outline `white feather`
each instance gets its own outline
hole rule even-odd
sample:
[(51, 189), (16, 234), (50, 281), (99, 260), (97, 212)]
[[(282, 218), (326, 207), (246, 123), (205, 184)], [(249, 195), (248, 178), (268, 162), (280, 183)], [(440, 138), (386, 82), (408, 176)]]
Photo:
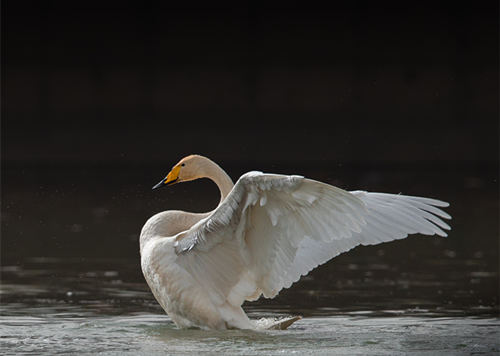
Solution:
[[(273, 297), (283, 288), (289, 286), (318, 265), (358, 245), (369, 245), (403, 238), (412, 233), (447, 235), (443, 230), (450, 227), (437, 216), (446, 218), (450, 217), (436, 206), (446, 206), (444, 202), (425, 198), (357, 191), (349, 192), (325, 184), (300, 177), (279, 176), (253, 172), (241, 177), (226, 200), (208, 217), (189, 230), (179, 242), (177, 249), (178, 257), (176, 261), (207, 289), (217, 303), (231, 295), (231, 304), (240, 305), (247, 299), (255, 299), (255, 293), (261, 293), (266, 297)], [(187, 254), (184, 248), (186, 244), (193, 247)]]
[(252, 325), (240, 307), (245, 300), (255, 300), (261, 295), (272, 299), (282, 288), (287, 288), (317, 266), (359, 245), (371, 245), (404, 238), (413, 233), (445, 236), (450, 227), (443, 220), (451, 217), (440, 208), (448, 206), (445, 202), (427, 198), (359, 191), (348, 192), (339, 188), (298, 176), (286, 176), (249, 172), (240, 178), (228, 195), (214, 211), (205, 215), (193, 214), (184, 218), (193, 221), (189, 228), (165, 239), (162, 225), (169, 215), (155, 216), (146, 224), (141, 235), (141, 250), (143, 270), (147, 280), (156, 297), (179, 326), (195, 325), (213, 328), (248, 327)]

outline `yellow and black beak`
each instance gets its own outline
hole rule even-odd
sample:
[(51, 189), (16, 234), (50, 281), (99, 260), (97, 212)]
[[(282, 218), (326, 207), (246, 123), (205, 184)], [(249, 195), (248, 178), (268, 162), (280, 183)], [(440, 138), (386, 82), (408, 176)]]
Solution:
[(168, 174), (165, 178), (153, 187), (152, 190), (167, 186), (172, 185), (178, 182), (179, 182), (179, 178), (180, 166), (175, 166)]

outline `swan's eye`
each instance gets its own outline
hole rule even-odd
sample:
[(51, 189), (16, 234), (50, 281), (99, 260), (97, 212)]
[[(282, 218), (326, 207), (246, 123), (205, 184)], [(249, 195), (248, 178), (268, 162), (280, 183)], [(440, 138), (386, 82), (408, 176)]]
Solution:
[(182, 163), (181, 166), (184, 167), (185, 165), (185, 163)]

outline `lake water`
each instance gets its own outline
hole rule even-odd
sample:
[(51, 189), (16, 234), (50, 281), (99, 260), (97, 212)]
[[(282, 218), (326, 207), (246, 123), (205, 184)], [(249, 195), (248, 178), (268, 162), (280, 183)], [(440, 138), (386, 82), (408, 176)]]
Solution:
[[(47, 259), (30, 259), (24, 267), (3, 267), (0, 346), (4, 355), (34, 354), (39, 355), (71, 354), (138, 355), (207, 353), (212, 354), (326, 354), (437, 354), (495, 354), (500, 352), (500, 320), (493, 305), (478, 305), (466, 307), (459, 304), (463, 297), (463, 291), (455, 291), (456, 295), (444, 295), (443, 299), (451, 298), (444, 305), (429, 298), (415, 299), (420, 295), (429, 293), (436, 281), (428, 281), (418, 288), (430, 290), (396, 296), (400, 289), (412, 290), (412, 275), (407, 276), (410, 280), (395, 282), (401, 286), (392, 286), (384, 277), (383, 266), (367, 266), (375, 271), (368, 288), (355, 279), (339, 279), (347, 285), (329, 290), (305, 288), (314, 282), (309, 279), (286, 291), (279, 301), (264, 301), (246, 304), (245, 308), (251, 319), (276, 318), (297, 314), (305, 316), (286, 331), (223, 331), (179, 330), (157, 304), (145, 284), (131, 267), (137, 265), (132, 261), (95, 260), (90, 261)], [(364, 266), (338, 266), (365, 274)], [(476, 277), (483, 283), (496, 276), (484, 274)], [(351, 298), (353, 302), (348, 304), (345, 298)], [(99, 269), (104, 265), (113, 269)]]
[[(417, 355), (498, 354), (500, 350), (500, 320), (498, 312), (499, 279), (498, 268), (498, 183), (496, 170), (473, 167), (466, 170), (360, 169), (336, 167), (336, 172), (277, 170), (275, 166), (261, 169), (281, 173), (298, 173), (350, 189), (362, 189), (431, 196), (451, 202), (452, 230), (448, 238), (432, 238), (417, 236), (386, 244), (357, 248), (319, 267), (274, 299), (245, 304), (244, 308), (252, 319), (271, 318), (300, 315), (304, 318), (285, 331), (228, 331), (178, 330), (154, 299), (141, 275), (138, 252), (138, 233), (146, 218), (158, 211), (176, 208), (194, 211), (208, 210), (218, 202), (217, 191), (211, 183), (204, 181), (179, 185), (153, 195), (150, 189), (166, 172), (151, 167), (132, 169), (128, 167), (58, 168), (50, 169), (13, 167), (2, 172), (2, 245), (0, 331), (0, 351), (6, 355), (54, 355), (59, 354), (102, 355), (227, 354), (342, 354), (413, 354)], [(231, 176), (239, 176), (245, 169), (232, 167)]]

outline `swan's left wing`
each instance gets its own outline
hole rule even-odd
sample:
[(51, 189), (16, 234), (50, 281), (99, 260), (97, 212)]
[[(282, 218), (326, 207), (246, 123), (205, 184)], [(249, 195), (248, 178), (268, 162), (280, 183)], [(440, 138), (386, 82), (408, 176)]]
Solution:
[(436, 221), (443, 222), (433, 214), (446, 217), (442, 211), (433, 206), (443, 202), (432, 200), (412, 200), (408, 197), (393, 195), (376, 195), (364, 192), (348, 192), (330, 185), (296, 176), (274, 175), (250, 172), (240, 178), (231, 192), (212, 214), (178, 236), (176, 243), (176, 263), (193, 277), (205, 290), (217, 306), (227, 302), (238, 307), (245, 300), (254, 300), (262, 294), (267, 297), (273, 297), (283, 288), (289, 286), (318, 265), (324, 263), (333, 257), (360, 244), (373, 244), (405, 237), (410, 233), (445, 234), (440, 228), (447, 228), (446, 224), (435, 225)]

